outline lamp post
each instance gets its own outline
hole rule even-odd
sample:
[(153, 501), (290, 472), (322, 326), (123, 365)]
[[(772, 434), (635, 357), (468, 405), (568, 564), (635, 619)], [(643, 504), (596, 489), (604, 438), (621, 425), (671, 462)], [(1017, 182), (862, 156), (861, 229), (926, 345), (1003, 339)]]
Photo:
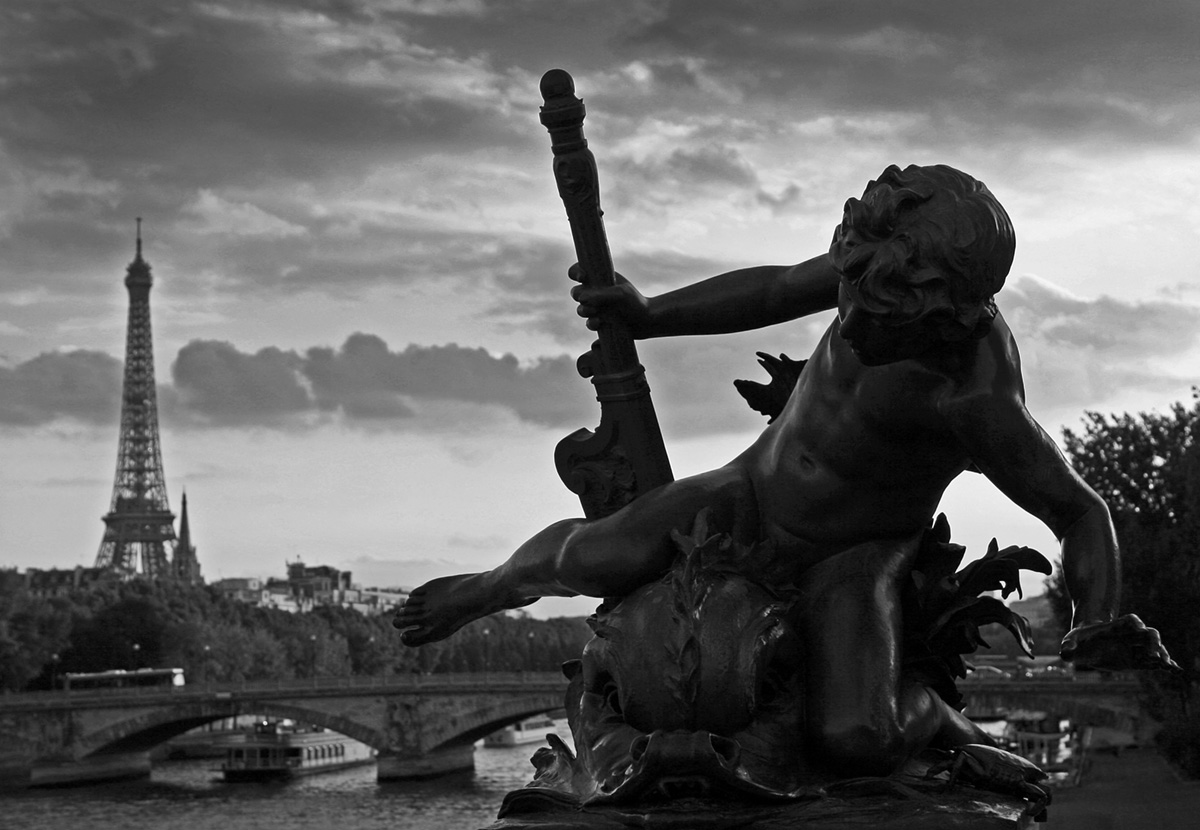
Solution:
[(135, 643), (132, 645), (133, 657), (133, 668), (136, 669), (140, 668), (140, 651), (141, 647), (139, 643)]
[(490, 641), (489, 637), (490, 633), (490, 628), (482, 628), (483, 642), (483, 666), (485, 674), (489, 673), (490, 653)]
[(316, 668), (316, 634), (309, 634), (310, 646), (310, 677), (313, 678), (315, 686)]
[(201, 668), (201, 681), (206, 684), (209, 682), (209, 665), (211, 646), (206, 643), (203, 647), (203, 656)]
[(56, 652), (50, 656), (51, 664), (50, 689), (54, 691), (57, 687), (58, 667), (60, 659), (60, 655)]

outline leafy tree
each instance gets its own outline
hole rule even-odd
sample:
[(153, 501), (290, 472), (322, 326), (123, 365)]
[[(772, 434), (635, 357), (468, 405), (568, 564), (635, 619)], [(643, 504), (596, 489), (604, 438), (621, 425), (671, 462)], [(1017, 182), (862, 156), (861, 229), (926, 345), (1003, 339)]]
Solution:
[[(1121, 613), (1136, 613), (1161, 633), (1164, 644), (1185, 672), (1184, 683), (1155, 674), (1143, 678), (1154, 713), (1168, 722), (1165, 733), (1182, 746), (1200, 746), (1200, 715), (1187, 715), (1186, 697), (1200, 679), (1200, 616), (1195, 612), (1200, 602), (1200, 441), (1200, 390), (1196, 390), (1191, 408), (1176, 402), (1167, 413), (1109, 416), (1087, 412), (1082, 433), (1064, 431), (1066, 450), (1075, 468), (1108, 504), (1121, 547), (1123, 588)], [(1046, 585), (1059, 618), (1069, 623), (1070, 607), (1060, 567)], [(1176, 759), (1192, 765), (1191, 774), (1200, 776), (1200, 753), (1191, 753), (1191, 762), (1176, 754)]]
[(329, 606), (299, 614), (247, 605), (224, 597), (211, 587), (141, 580), (100, 582), (64, 597), (42, 598), (27, 594), (24, 577), (12, 570), (0, 570), (0, 691), (48, 689), (63, 672), (145, 667), (182, 667), (191, 683), (355, 675), (371, 676), (456, 671), (556, 671), (563, 661), (577, 657), (591, 633), (582, 619), (536, 620), (521, 612), (494, 615), (469, 625), (462, 635), (418, 649), (404, 648), (387, 615), (366, 616), (352, 609)]

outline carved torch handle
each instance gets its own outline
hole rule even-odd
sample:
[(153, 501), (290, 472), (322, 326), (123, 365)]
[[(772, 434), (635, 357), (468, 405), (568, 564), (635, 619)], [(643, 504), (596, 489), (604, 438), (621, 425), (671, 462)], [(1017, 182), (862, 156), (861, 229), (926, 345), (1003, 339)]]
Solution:
[[(601, 425), (595, 432), (580, 430), (563, 440), (556, 450), (556, 466), (567, 487), (578, 494), (589, 519), (607, 515), (647, 491), (673, 478), (645, 376), (629, 329), (619, 321), (602, 321), (593, 350), (579, 359), (580, 374), (592, 379), (601, 407)], [(584, 284), (595, 287), (612, 286), (616, 279), (602, 218), (596, 162), (583, 135), (584, 102), (575, 96), (574, 81), (566, 71), (557, 68), (544, 74), (540, 86), (544, 102), (539, 118), (550, 133), (554, 175), (568, 218)]]

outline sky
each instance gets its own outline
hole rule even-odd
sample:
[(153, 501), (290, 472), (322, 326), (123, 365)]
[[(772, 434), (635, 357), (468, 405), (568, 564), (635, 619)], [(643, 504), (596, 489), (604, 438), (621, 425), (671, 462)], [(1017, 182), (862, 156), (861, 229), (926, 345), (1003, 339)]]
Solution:
[[(191, 530), (205, 577), (282, 576), (287, 561), (340, 566), (364, 584), (411, 586), (436, 575), (492, 568), (543, 525), (581, 511), (553, 470), (553, 447), (566, 433), (598, 423), (598, 407), (573, 362), (592, 340), (569, 299), (570, 232), (550, 171), (549, 137), (538, 121), (540, 75), (552, 67), (569, 70), (588, 109), (585, 130), (597, 159), (608, 236), (617, 268), (650, 295), (740, 266), (797, 262), (825, 252), (845, 202), (890, 164), (950, 164), (984, 181), (1010, 213), (1019, 239), (1013, 268), (996, 301), (1019, 339), (1030, 411), (1056, 440), (1087, 412), (1159, 411), (1190, 396), (1200, 365), (1200, 8), (1192, 0), (797, 2), (510, 0), (7, 0), (0, 8), (0, 567), (67, 568), (94, 563), (112, 493), (127, 305), (124, 272), (134, 253), (135, 216), (143, 217), (144, 256), (153, 268), (152, 315), (164, 468), (172, 509), (187, 492)], [(806, 357), (831, 314), (750, 333), (639, 343), (676, 476), (725, 464), (765, 426), (733, 390), (734, 378), (763, 379), (756, 350)], [(971, 559), (994, 537), (1056, 555), (1054, 536), (975, 475), (960, 477), (941, 505)], [(594, 600), (542, 600), (533, 614), (588, 613)]]

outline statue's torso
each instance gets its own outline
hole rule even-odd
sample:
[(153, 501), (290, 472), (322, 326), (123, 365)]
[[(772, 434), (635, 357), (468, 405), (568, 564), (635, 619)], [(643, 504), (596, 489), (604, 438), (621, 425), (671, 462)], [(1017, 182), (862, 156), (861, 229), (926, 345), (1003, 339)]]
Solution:
[(751, 470), (765, 535), (776, 540), (803, 567), (860, 542), (912, 534), (928, 524), (948, 483), (966, 467), (970, 459), (941, 414), (938, 402), (955, 391), (953, 380), (912, 360), (876, 367), (864, 367), (836, 332), (836, 321), (820, 340), (782, 414), (740, 459)]

